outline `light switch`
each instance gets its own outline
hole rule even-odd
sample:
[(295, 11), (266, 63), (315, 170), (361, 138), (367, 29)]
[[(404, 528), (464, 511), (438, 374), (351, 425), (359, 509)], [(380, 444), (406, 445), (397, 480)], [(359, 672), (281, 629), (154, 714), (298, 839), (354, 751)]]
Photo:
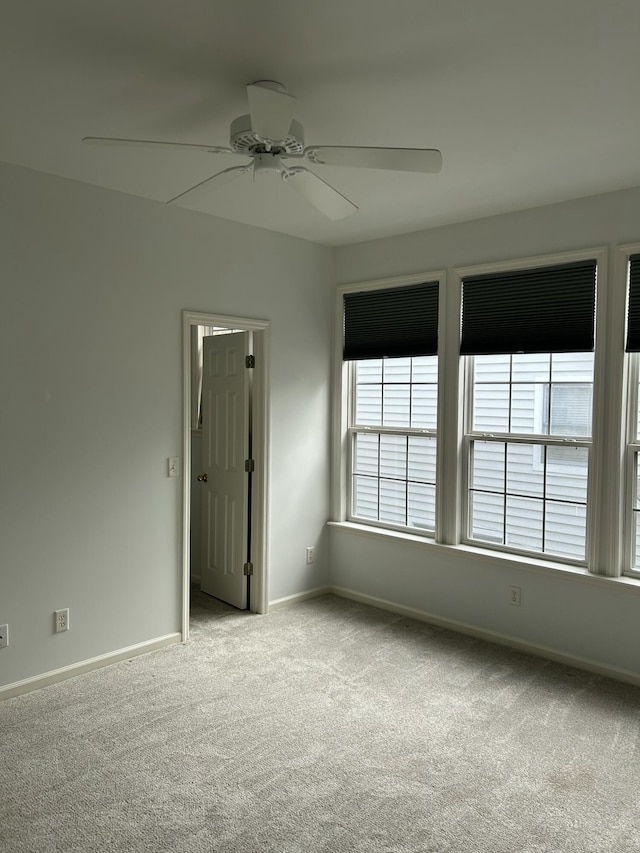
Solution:
[(178, 477), (180, 473), (179, 457), (172, 457), (168, 459), (168, 477)]

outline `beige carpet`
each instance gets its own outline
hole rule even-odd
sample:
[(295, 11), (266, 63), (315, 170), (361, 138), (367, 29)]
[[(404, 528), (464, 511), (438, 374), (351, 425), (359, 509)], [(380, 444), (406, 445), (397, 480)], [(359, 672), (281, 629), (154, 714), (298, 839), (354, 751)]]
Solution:
[(193, 641), (104, 669), (0, 704), (0, 852), (5, 853), (106, 853), (117, 852), (334, 853), (535, 853), (640, 851), (640, 690), (516, 653), (328, 595), (263, 617), (236, 612), (198, 594), (194, 600)]

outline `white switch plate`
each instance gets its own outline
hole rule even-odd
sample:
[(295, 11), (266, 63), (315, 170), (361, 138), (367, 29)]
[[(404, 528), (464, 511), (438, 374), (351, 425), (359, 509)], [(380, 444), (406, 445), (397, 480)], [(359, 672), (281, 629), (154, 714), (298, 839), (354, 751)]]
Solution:
[(0, 625), (0, 649), (6, 647), (9, 643), (8, 626), (8, 624)]
[(168, 477), (178, 477), (180, 472), (180, 462), (179, 457), (172, 457), (168, 459)]

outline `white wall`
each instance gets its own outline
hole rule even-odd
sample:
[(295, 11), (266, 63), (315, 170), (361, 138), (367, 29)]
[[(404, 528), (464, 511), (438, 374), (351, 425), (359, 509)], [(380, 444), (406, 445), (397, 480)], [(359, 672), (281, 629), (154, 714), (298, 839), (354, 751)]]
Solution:
[[(276, 599), (327, 583), (328, 565), (325, 524), (328, 514), (328, 440), (333, 252), (303, 241), (7, 165), (0, 167), (0, 340), (2, 472), (0, 478), (0, 623), (10, 623), (10, 647), (0, 651), (0, 687), (180, 630), (182, 480), (166, 478), (166, 458), (182, 454), (182, 309), (271, 320), (271, 464), (270, 599)], [(53, 635), (53, 609), (70, 607), (70, 632)], [(305, 547), (317, 544), (315, 564), (305, 566)]]
[[(379, 537), (367, 538), (344, 527), (331, 526), (331, 584), (418, 611), (534, 646), (541, 646), (565, 656), (640, 677), (640, 583), (569, 575), (565, 572), (544, 571), (520, 561), (481, 557), (472, 551), (426, 544), (417, 545)], [(611, 270), (614, 245), (640, 241), (640, 188), (575, 201), (336, 249), (336, 283), (342, 284), (608, 245)], [(507, 586), (512, 584), (522, 587), (522, 606), (518, 609), (507, 604)]]

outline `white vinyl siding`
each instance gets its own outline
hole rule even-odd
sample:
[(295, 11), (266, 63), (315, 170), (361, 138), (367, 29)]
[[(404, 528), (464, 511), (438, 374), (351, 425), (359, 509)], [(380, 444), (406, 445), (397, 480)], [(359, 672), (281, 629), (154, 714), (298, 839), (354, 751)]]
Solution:
[(435, 528), (436, 438), (437, 408), (437, 356), (420, 356), (356, 361), (352, 363), (352, 414), (349, 432), (351, 448), (349, 519), (432, 533)]
[(488, 355), (469, 357), (470, 407), (468, 418), (470, 426), (466, 438), (469, 474), (468, 509), (468, 540), (504, 546), (510, 550), (536, 553), (579, 562), (586, 560), (587, 487), (591, 438), (594, 357), (592, 353)]

